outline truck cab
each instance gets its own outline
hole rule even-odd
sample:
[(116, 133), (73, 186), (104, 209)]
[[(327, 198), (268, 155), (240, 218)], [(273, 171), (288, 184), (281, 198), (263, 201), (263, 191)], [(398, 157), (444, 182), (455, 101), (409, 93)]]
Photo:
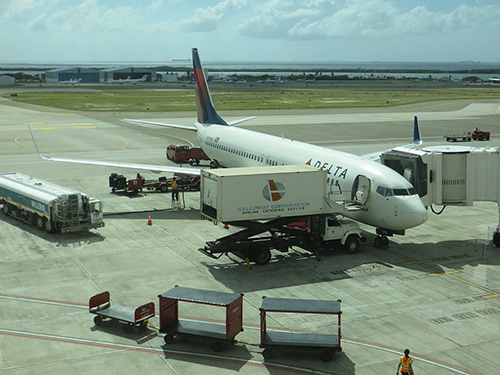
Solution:
[(188, 145), (184, 145), (172, 144), (167, 147), (166, 151), (166, 155), (167, 159), (175, 162), (179, 162), (186, 161), (190, 159), (190, 148)]
[(311, 232), (319, 235), (322, 241), (327, 244), (331, 241), (339, 241), (340, 243), (348, 253), (356, 253), (359, 249), (361, 240), (364, 238), (357, 222), (348, 219), (340, 215), (332, 215), (330, 216), (319, 215), (310, 217)]

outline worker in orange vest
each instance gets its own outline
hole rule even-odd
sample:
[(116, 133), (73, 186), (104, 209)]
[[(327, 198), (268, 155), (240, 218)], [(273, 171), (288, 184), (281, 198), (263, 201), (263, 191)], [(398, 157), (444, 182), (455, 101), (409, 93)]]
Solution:
[(412, 375), (414, 374), (412, 366), (413, 360), (409, 355), (410, 352), (409, 349), (405, 349), (404, 352), (404, 356), (401, 357), (398, 366), (397, 371), (397, 375), (399, 375), (399, 371), (401, 370), (401, 374), (404, 375)]
[(176, 178), (174, 177), (171, 184), (172, 194), (172, 201), (177, 201), (179, 200), (178, 195), (178, 184), (177, 186)]

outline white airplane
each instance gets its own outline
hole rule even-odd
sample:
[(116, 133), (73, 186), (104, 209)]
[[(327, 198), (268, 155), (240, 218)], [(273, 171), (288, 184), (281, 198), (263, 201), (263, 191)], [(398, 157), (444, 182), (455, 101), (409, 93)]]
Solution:
[[(386, 166), (372, 160), (355, 155), (301, 142), (232, 126), (255, 117), (251, 117), (229, 122), (221, 118), (213, 105), (197, 49), (193, 48), (193, 63), (196, 86), (196, 93), (198, 113), (197, 120), (194, 126), (187, 126), (129, 119), (124, 120), (140, 123), (172, 127), (196, 131), (198, 141), (205, 153), (221, 167), (239, 167), (307, 164), (328, 171), (328, 189), (343, 197), (332, 210), (377, 228), (377, 232), (383, 240), (380, 244), (387, 244), (387, 235), (404, 234), (405, 230), (419, 225), (427, 221), (427, 211), (414, 188), (403, 176)], [(164, 172), (180, 173), (187, 175), (200, 175), (200, 169), (102, 161), (82, 160), (51, 157), (41, 155), (45, 160), (130, 168)], [(405, 146), (411, 148), (421, 143), (417, 125), (415, 121), (414, 143)]]
[(62, 84), (67, 84), (74, 85), (80, 83), (82, 79), (80, 77), (77, 81), (77, 79), (72, 80), (74, 79), (72, 79), (64, 81), (60, 81), (57, 83)]
[(130, 83), (134, 84), (138, 83), (145, 82), (148, 76), (149, 75), (144, 75), (139, 79), (131, 79), (129, 75), (126, 79), (118, 79), (114, 80), (114, 79), (106, 81), (105, 84), (125, 84)]

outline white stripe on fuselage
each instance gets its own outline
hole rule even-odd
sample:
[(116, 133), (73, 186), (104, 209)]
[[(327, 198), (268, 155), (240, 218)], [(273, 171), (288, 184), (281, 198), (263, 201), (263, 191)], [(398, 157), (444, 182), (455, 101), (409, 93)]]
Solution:
[[(224, 167), (244, 167), (264, 165), (301, 165), (306, 164), (327, 170), (328, 174), (327, 185), (333, 185), (328, 191), (339, 192), (338, 184), (344, 193), (343, 198), (349, 197), (355, 178), (359, 175), (365, 176), (371, 180), (371, 188), (370, 197), (366, 203), (367, 211), (341, 212), (348, 216), (368, 224), (388, 228), (385, 224), (397, 222), (398, 211), (409, 196), (391, 197), (392, 205), (387, 197), (377, 196), (376, 187), (381, 185), (390, 188), (412, 188), (411, 184), (395, 171), (385, 166), (358, 156), (305, 143), (239, 128), (220, 125), (214, 125), (204, 126), (196, 123), (199, 143), (207, 154)], [(339, 207), (332, 208), (337, 212)], [(335, 200), (335, 194), (331, 198)]]

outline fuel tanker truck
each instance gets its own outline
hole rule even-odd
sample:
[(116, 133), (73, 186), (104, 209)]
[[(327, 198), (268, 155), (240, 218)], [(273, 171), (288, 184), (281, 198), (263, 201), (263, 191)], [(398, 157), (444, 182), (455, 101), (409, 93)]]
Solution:
[(90, 197), (83, 193), (26, 175), (16, 172), (11, 173), (0, 173), (0, 202), (3, 206), (3, 212), (7, 215), (11, 215), (32, 225), (51, 233), (59, 232), (64, 233), (99, 228), (104, 226), (102, 205), (100, 201)]

